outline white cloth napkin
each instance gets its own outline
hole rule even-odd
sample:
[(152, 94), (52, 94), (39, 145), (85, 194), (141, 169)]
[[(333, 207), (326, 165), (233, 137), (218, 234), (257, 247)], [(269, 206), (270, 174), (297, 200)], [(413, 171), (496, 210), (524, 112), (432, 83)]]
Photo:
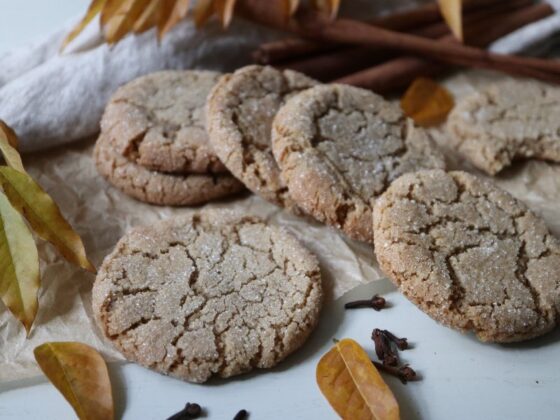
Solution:
[[(97, 26), (92, 25), (80, 40), (77, 52), (58, 54), (59, 45), (71, 26), (69, 24), (27, 48), (14, 51), (0, 57), (0, 117), (13, 127), (20, 137), (22, 151), (35, 151), (74, 141), (95, 135), (98, 130), (100, 119), (108, 98), (119, 86), (141, 75), (164, 69), (205, 68), (227, 71), (250, 62), (248, 53), (264, 40), (278, 37), (279, 33), (236, 19), (228, 30), (224, 31), (217, 25), (211, 25), (197, 32), (190, 21), (183, 22), (159, 44), (152, 31), (139, 36), (129, 36), (114, 47), (109, 47), (101, 42), (101, 35)], [(548, 37), (560, 28), (560, 15), (530, 26), (531, 30), (520, 31), (497, 43), (494, 48), (502, 52), (516, 52)], [(355, 14), (364, 15), (388, 11), (387, 3), (367, 0), (345, 2), (346, 11)], [(412, 0), (394, 0), (389, 8), (396, 8), (418, 3)]]

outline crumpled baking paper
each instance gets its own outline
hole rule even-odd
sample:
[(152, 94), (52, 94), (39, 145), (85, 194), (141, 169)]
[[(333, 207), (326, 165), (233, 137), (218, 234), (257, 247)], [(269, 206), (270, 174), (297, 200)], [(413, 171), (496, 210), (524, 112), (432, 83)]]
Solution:
[[(78, 231), (94, 264), (98, 266), (119, 239), (131, 226), (148, 225), (157, 220), (175, 216), (194, 210), (186, 208), (159, 207), (141, 203), (121, 193), (109, 185), (97, 174), (92, 157), (92, 141), (82, 144), (58, 149), (51, 152), (27, 156), (24, 163), (31, 174), (59, 204), (63, 213)], [(42, 273), (43, 283), (40, 296), (40, 309), (30, 338), (26, 340), (24, 330), (4, 307), (0, 307), (0, 382), (23, 378), (39, 373), (32, 354), (32, 348), (46, 341), (78, 341), (91, 344), (111, 359), (120, 357), (109, 345), (103, 341), (92, 320), (90, 300), (91, 288), (94, 276), (66, 263), (48, 243), (40, 243), (40, 254), (44, 261)], [(328, 300), (339, 297), (354, 286), (380, 278), (380, 273), (372, 266), (373, 252), (370, 246), (349, 240), (338, 233), (307, 218), (298, 218), (255, 196), (247, 194), (226, 201), (212, 204), (207, 207), (227, 208), (262, 217), (272, 223), (283, 226), (299, 238), (320, 260)]]
[[(63, 213), (82, 237), (92, 261), (98, 266), (120, 238), (131, 226), (144, 225), (187, 212), (193, 209), (160, 207), (145, 204), (128, 197), (106, 183), (96, 172), (91, 154), (93, 139), (24, 157), (24, 164), (31, 174), (59, 204)], [(103, 338), (95, 325), (91, 312), (91, 286), (95, 277), (65, 262), (50, 245), (40, 241), (39, 246), (42, 263), (42, 287), (40, 293), (40, 309), (30, 337), (26, 339), (24, 330), (0, 302), (0, 384), (41, 374), (32, 355), (33, 348), (47, 341), (78, 341), (89, 344), (100, 350), (110, 361), (123, 359)], [(329, 302), (355, 287), (384, 277), (375, 262), (372, 246), (350, 240), (334, 230), (309, 219), (294, 216), (248, 193), (226, 201), (212, 204), (207, 207), (222, 207), (260, 216), (272, 223), (284, 226), (313, 251), (319, 258), (327, 294), (326, 311)], [(552, 231), (560, 237), (560, 165), (535, 161), (517, 164), (494, 180), (545, 218)], [(459, 73), (445, 81), (456, 96), (460, 97), (503, 76), (488, 72), (472, 71)], [(94, 112), (100, 101), (92, 92), (77, 92), (60, 84), (60, 97), (70, 103), (89, 102), (88, 112)], [(448, 156), (451, 169), (461, 168), (482, 175), (473, 168), (458, 159), (447, 147), (447, 139), (444, 129), (432, 130), (432, 135)], [(247, 36), (256, 38), (261, 29), (240, 29), (234, 36), (222, 38), (220, 33), (207, 42), (206, 49), (220, 48), (229, 43), (237, 43), (233, 38)], [(48, 142), (43, 144), (27, 144), (27, 149), (37, 149), (49, 145), (67, 142), (68, 138), (61, 139), (49, 133), (48, 123), (41, 141)], [(45, 55), (35, 61), (36, 67), (25, 74), (25, 79), (45, 63), (61, 58), (48, 58), (49, 51), (45, 51)], [(44, 110), (31, 107), (26, 117), (29, 122), (36, 122)], [(76, 115), (72, 114), (68, 120), (56, 117), (68, 135), (71, 123), (76, 123)], [(14, 81), (25, 87), (25, 82), (15, 78), (5, 86), (11, 86)], [(4, 105), (2, 88), (0, 92), (0, 114)], [(89, 133), (78, 131), (79, 137), (86, 137)], [(0, 84), (4, 74), (0, 63)], [(30, 66), (30, 60), (21, 59), (23, 63)], [(110, 53), (100, 53), (101, 60)], [(84, 70), (83, 78), (87, 79), (88, 72)], [(82, 123), (81, 130), (90, 123)], [(32, 76), (27, 80), (39, 80)]]

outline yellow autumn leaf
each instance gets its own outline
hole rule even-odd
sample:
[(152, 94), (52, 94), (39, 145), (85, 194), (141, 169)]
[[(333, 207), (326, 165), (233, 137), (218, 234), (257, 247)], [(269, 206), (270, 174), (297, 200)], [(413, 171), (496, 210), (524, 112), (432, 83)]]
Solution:
[(83, 18), (73, 29), (67, 36), (64, 40), (61, 47), (61, 51), (82, 32), (87, 25), (99, 14), (105, 5), (108, 0), (93, 0), (88, 9), (85, 16)]
[(214, 0), (214, 8), (215, 12), (219, 17), (223, 27), (227, 28), (231, 22), (233, 16), (236, 0)]
[(87, 258), (84, 246), (81, 239), (64, 218), (55, 202), (29, 175), (7, 167), (0, 167), (0, 183), (11, 203), (18, 211), (24, 215), (35, 232), (42, 238), (52, 243), (67, 260), (91, 272), (95, 272), (95, 268)]
[(187, 16), (189, 9), (190, 4), (190, 0), (177, 0), (171, 14), (169, 18), (161, 30), (161, 37), (165, 36), (174, 26)]
[(441, 13), (448, 25), (452, 32), (458, 40), (463, 41), (463, 34), (462, 11), (462, 0), (438, 0), (439, 5)]
[(313, 4), (315, 8), (322, 12), (326, 13), (332, 20), (337, 16), (340, 5), (340, 0), (313, 0)]
[(134, 24), (132, 30), (135, 33), (142, 33), (156, 26), (157, 22), (157, 18), (156, 13), (159, 0), (151, 0), (150, 2), (141, 15)]
[(412, 119), (418, 125), (424, 127), (434, 126), (443, 123), (454, 106), (454, 98), (448, 90), (431, 79), (420, 77), (413, 82), (406, 92), (401, 101), (401, 106), (405, 114)]
[(106, 0), (106, 1), (100, 13), (100, 20), (101, 26), (105, 26), (114, 16), (118, 14), (122, 7), (130, 3), (133, 0)]
[(140, 17), (151, 0), (129, 0), (121, 5), (117, 12), (107, 23), (104, 28), (105, 37), (108, 43), (111, 44), (118, 42), (125, 36), (132, 31), (134, 24)]
[(25, 172), (21, 158), (16, 148), (18, 143), (17, 137), (11, 128), (4, 123), (4, 122), (0, 120), (0, 151), (3, 155), (4, 159), (9, 166), (21, 172)]
[[(175, 25), (188, 15), (189, 9), (192, 2), (188, 0), (93, 0), (82, 20), (65, 39), (62, 49), (83, 31), (86, 26), (98, 15), (100, 15), (100, 23), (108, 43), (116, 43), (130, 33), (142, 33), (157, 26), (158, 39), (162, 39)], [(233, 18), (236, 0), (195, 0), (193, 11), (193, 19), (197, 27), (203, 26), (214, 14), (218, 16), (224, 28), (228, 26)], [(332, 17), (336, 16), (341, 0), (314, 0), (314, 4)], [(286, 21), (295, 13), (299, 6), (301, 0), (282, 0), (280, 4), (284, 6)]]
[(350, 339), (345, 339), (337, 342), (333, 348), (319, 360), (316, 371), (316, 379), (321, 391), (335, 411), (344, 419), (399, 420), (399, 408), (396, 400), (390, 389), (384, 381), (367, 354), (358, 343)]
[(13, 148), (17, 149), (18, 147), (18, 139), (15, 133), (4, 121), (0, 120), (0, 137), (3, 136)]
[(47, 377), (71, 405), (81, 420), (112, 420), (114, 416), (114, 408), (111, 384), (106, 364), (100, 354), (94, 349), (84, 344), (75, 342), (50, 342), (34, 348), (34, 356), (40, 367)]
[(22, 217), (12, 206), (4, 194), (0, 193), (0, 297), (6, 306), (24, 326), (28, 334), (36, 316), (38, 305), (37, 294), (40, 284), (39, 259), (37, 249), (32, 235)]
[(290, 16), (291, 16), (296, 12), (300, 5), (300, 0), (285, 0), (284, 3), (286, 7), (287, 15)]
[(212, 15), (214, 11), (214, 0), (198, 0), (194, 8), (194, 14), (193, 18), (196, 26), (200, 27), (205, 24)]

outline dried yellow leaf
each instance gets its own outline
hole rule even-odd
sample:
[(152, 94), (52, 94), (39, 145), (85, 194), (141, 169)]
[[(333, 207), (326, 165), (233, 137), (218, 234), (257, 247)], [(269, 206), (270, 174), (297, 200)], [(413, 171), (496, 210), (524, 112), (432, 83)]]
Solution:
[(367, 354), (358, 343), (350, 339), (345, 339), (337, 342), (333, 348), (320, 359), (316, 371), (316, 380), (323, 394), (337, 413), (344, 419), (399, 420), (399, 407), (393, 394), (371, 361)]
[(187, 16), (189, 9), (190, 4), (190, 0), (177, 0), (174, 7), (172, 12), (169, 18), (163, 27), (161, 31), (161, 37), (165, 36), (167, 33), (183, 19)]
[(101, 11), (100, 18), (101, 25), (104, 26), (116, 15), (117, 15), (123, 6), (125, 7), (130, 4), (131, 0), (106, 0), (106, 1)]
[(313, 0), (313, 4), (316, 9), (328, 15), (332, 19), (336, 18), (340, 5), (340, 0)]
[[(104, 32), (106, 41), (111, 44), (116, 43), (130, 33), (142, 33), (157, 26), (158, 32), (158, 38), (162, 39), (177, 23), (187, 16), (192, 2), (188, 0), (93, 0), (83, 19), (68, 36), (64, 43), (63, 48), (77, 36), (96, 16), (100, 14), (100, 22)], [(213, 15), (217, 15), (225, 29), (233, 19), (236, 0), (197, 0), (193, 9), (193, 18), (197, 27), (204, 25)], [(341, 0), (314, 0), (314, 4), (332, 17), (336, 16)], [(277, 4), (284, 5), (284, 11), (280, 10), (287, 20), (295, 13), (300, 4), (300, 0), (282, 0)]]
[(401, 101), (401, 106), (405, 114), (414, 120), (417, 125), (427, 127), (437, 125), (443, 122), (454, 106), (454, 98), (448, 90), (431, 79), (425, 78), (418, 78), (410, 86)]
[(194, 19), (196, 27), (200, 27), (205, 24), (212, 15), (214, 11), (214, 5), (213, 0), (198, 0), (194, 8)]
[(119, 41), (132, 31), (135, 23), (139, 19), (151, 0), (128, 0), (122, 4), (117, 12), (107, 23), (104, 27), (105, 38), (109, 44), (113, 44)]
[(462, 0), (438, 0), (439, 5), (441, 13), (455, 37), (459, 40), (463, 41), (463, 34), (462, 11)]
[(39, 261), (37, 249), (32, 235), (22, 217), (12, 206), (4, 194), (0, 193), (0, 297), (6, 306), (18, 320), (22, 322), (28, 334), (36, 316), (38, 305), (37, 294), (40, 284)]
[(219, 17), (223, 27), (227, 28), (231, 22), (233, 16), (236, 0), (214, 0), (214, 8), (215, 12)]
[(61, 51), (80, 34), (83, 30), (102, 10), (108, 0), (93, 0), (89, 7), (87, 12), (83, 19), (73, 29), (64, 40), (61, 47)]
[[(95, 268), (87, 258), (84, 246), (81, 239), (64, 218), (55, 202), (29, 175), (8, 167), (0, 167), (0, 183), (13, 207), (24, 215), (35, 232), (42, 238), (52, 243), (67, 260), (91, 272), (95, 272)], [(19, 253), (15, 256), (20, 257)]]
[(156, 14), (156, 18), (158, 33), (158, 39), (161, 40), (163, 36), (163, 31), (173, 11), (175, 4), (176, 0), (160, 0), (159, 3)]
[(17, 149), (18, 148), (18, 144), (19, 142), (16, 134), (4, 121), (0, 120), (0, 136), (3, 136), (13, 148)]
[(17, 148), (18, 140), (16, 135), (10, 127), (0, 120), (0, 151), (3, 155), (4, 159), (9, 166), (21, 172), (25, 172), (21, 158), (16, 148)]
[(133, 33), (142, 33), (156, 26), (157, 24), (157, 18), (156, 13), (159, 0), (151, 0), (147, 7), (145, 9), (142, 14), (133, 25)]
[(47, 377), (71, 405), (81, 420), (112, 420), (114, 416), (114, 408), (111, 385), (106, 363), (96, 350), (84, 344), (75, 342), (50, 342), (35, 348), (34, 353), (35, 358), (40, 367)]
[(284, 4), (285, 3), (288, 16), (291, 16), (296, 12), (300, 5), (300, 0), (284, 0)]

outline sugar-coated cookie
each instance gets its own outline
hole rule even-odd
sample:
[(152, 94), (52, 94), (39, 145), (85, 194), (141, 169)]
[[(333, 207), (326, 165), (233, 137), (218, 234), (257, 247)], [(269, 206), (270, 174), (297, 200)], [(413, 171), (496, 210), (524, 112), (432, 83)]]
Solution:
[(396, 180), (377, 201), (374, 212), (375, 253), (382, 269), (397, 286), (404, 295), (430, 316), (443, 324), (461, 331), (472, 331), (483, 341), (510, 342), (528, 339), (544, 334), (554, 328), (560, 309), (560, 243), (549, 231), (543, 221), (518, 200), (492, 183), (465, 172), (447, 172), (436, 170), (407, 174)]
[(118, 89), (109, 102), (101, 122), (102, 134), (110, 138), (116, 145), (116, 151), (135, 163), (155, 171), (175, 173), (221, 173), (227, 171), (214, 152), (208, 140), (205, 128), (205, 107), (207, 96), (220, 77), (220, 73), (200, 70), (161, 71), (138, 78)]
[(534, 158), (560, 162), (560, 88), (533, 81), (508, 80), (490, 86), (465, 98), (457, 104), (448, 119), (448, 129), (455, 149), (474, 165), (489, 174), (493, 175), (510, 165), (515, 159)]
[(93, 308), (99, 326), (107, 338), (130, 360), (165, 374), (193, 382), (204, 382), (213, 376), (228, 377), (259, 368), (269, 368), (276, 365), (304, 343), (318, 321), (322, 297), (321, 277), (317, 259), (291, 235), (281, 228), (269, 225), (257, 218), (242, 216), (226, 211), (205, 211), (134, 229), (121, 239), (113, 252), (105, 260), (97, 276), (93, 289)]
[(403, 114), (398, 106), (369, 91), (345, 85), (325, 85), (312, 88), (293, 97), (278, 112), (273, 124), (273, 151), (290, 194), (299, 207), (320, 221), (339, 228), (352, 238), (369, 242), (373, 240), (371, 219), (373, 204), (377, 196), (384, 192), (391, 182), (403, 173), (424, 169), (445, 168), (445, 162), (443, 157), (422, 129), (416, 128)]
[(244, 185), (231, 175), (227, 174), (187, 174), (183, 175), (162, 173), (150, 170), (129, 160), (117, 152), (115, 144), (108, 138), (101, 135), (97, 141), (94, 152), (94, 160), (99, 173), (103, 176), (113, 185), (125, 193), (141, 201), (157, 205), (184, 206), (200, 205), (213, 200), (224, 198), (244, 190)]
[(227, 168), (253, 192), (276, 204), (291, 209), (295, 207), (293, 201), (289, 196), (286, 186), (281, 180), (279, 171), (271, 150), (271, 128), (273, 119), (277, 111), (289, 97), (318, 83), (300, 73), (287, 70), (282, 72), (271, 67), (249, 66), (238, 70), (232, 74), (223, 76), (208, 98), (207, 109), (207, 126), (210, 140), (217, 154)]

